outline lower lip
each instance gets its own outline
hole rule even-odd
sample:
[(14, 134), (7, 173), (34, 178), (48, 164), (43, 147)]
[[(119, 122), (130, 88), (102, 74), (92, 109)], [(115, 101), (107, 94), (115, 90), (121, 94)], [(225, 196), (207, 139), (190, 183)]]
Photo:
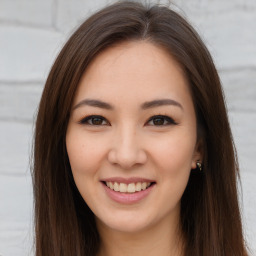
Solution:
[(102, 184), (107, 194), (113, 201), (124, 204), (133, 204), (138, 202), (147, 197), (152, 190), (155, 185), (155, 183), (151, 185), (151, 186), (144, 190), (138, 191), (140, 192), (130, 193), (125, 193), (117, 192), (113, 190), (108, 187), (103, 183)]

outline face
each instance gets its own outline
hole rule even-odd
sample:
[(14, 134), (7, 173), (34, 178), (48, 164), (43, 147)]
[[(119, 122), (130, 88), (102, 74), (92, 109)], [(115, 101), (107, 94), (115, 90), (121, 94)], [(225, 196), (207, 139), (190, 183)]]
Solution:
[(191, 169), (196, 168), (196, 161), (200, 159), (200, 154), (197, 149), (196, 122), (195, 112), (187, 81), (181, 69), (175, 60), (164, 50), (150, 43), (143, 42), (126, 42), (108, 49), (101, 53), (94, 59), (85, 72), (79, 84), (74, 100), (66, 136), (66, 145), (72, 171), (76, 185), (81, 195), (96, 217), (97, 225), (103, 225), (107, 228), (124, 232), (136, 232), (149, 229), (159, 223), (165, 224), (179, 221), (180, 201), (188, 181)]

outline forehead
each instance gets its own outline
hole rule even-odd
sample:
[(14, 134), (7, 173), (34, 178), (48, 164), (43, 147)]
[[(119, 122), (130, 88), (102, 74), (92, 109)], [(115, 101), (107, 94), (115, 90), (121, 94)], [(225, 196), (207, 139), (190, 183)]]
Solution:
[(181, 67), (167, 51), (160, 47), (148, 42), (142, 41), (134, 41), (130, 42), (125, 42), (107, 49), (98, 55), (90, 64), (87, 68), (80, 81), (75, 98), (75, 103), (87, 97), (92, 98), (104, 98), (104, 100), (121, 102), (125, 103), (127, 102), (151, 100), (154, 98), (161, 98), (169, 96), (181, 100), (191, 100), (187, 81)]

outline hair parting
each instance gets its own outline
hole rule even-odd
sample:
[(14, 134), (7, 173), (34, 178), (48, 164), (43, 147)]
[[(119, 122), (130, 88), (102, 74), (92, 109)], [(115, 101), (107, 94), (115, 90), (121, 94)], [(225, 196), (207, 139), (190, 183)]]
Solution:
[(96, 227), (93, 213), (86, 204), (77, 189), (72, 175), (66, 148), (65, 137), (73, 99), (79, 82), (88, 65), (98, 54), (107, 48), (125, 41), (136, 41), (146, 40), (164, 49), (177, 60), (188, 81), (197, 117), (198, 139), (202, 142), (203, 154), (203, 172), (191, 172), (188, 184), (181, 200), (181, 221), (182, 233), (185, 239), (185, 256), (197, 255), (202, 256), (247, 256), (243, 235), (237, 192), (238, 166), (236, 154), (220, 81), (211, 56), (196, 31), (177, 13), (166, 7), (154, 5), (146, 6), (136, 2), (122, 1), (104, 8), (90, 17), (74, 32), (61, 51), (52, 67), (46, 82), (39, 107), (35, 130), (34, 151), (34, 160), (32, 169), (35, 206), (35, 256), (51, 255), (58, 256), (89, 256), (96, 255), (100, 244), (100, 239)]

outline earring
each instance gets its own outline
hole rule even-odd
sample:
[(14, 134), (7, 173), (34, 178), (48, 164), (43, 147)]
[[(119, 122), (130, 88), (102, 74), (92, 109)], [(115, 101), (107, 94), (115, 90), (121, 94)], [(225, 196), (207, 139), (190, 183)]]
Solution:
[(196, 164), (198, 166), (196, 167), (200, 170), (198, 171), (202, 171), (202, 165), (198, 160)]

